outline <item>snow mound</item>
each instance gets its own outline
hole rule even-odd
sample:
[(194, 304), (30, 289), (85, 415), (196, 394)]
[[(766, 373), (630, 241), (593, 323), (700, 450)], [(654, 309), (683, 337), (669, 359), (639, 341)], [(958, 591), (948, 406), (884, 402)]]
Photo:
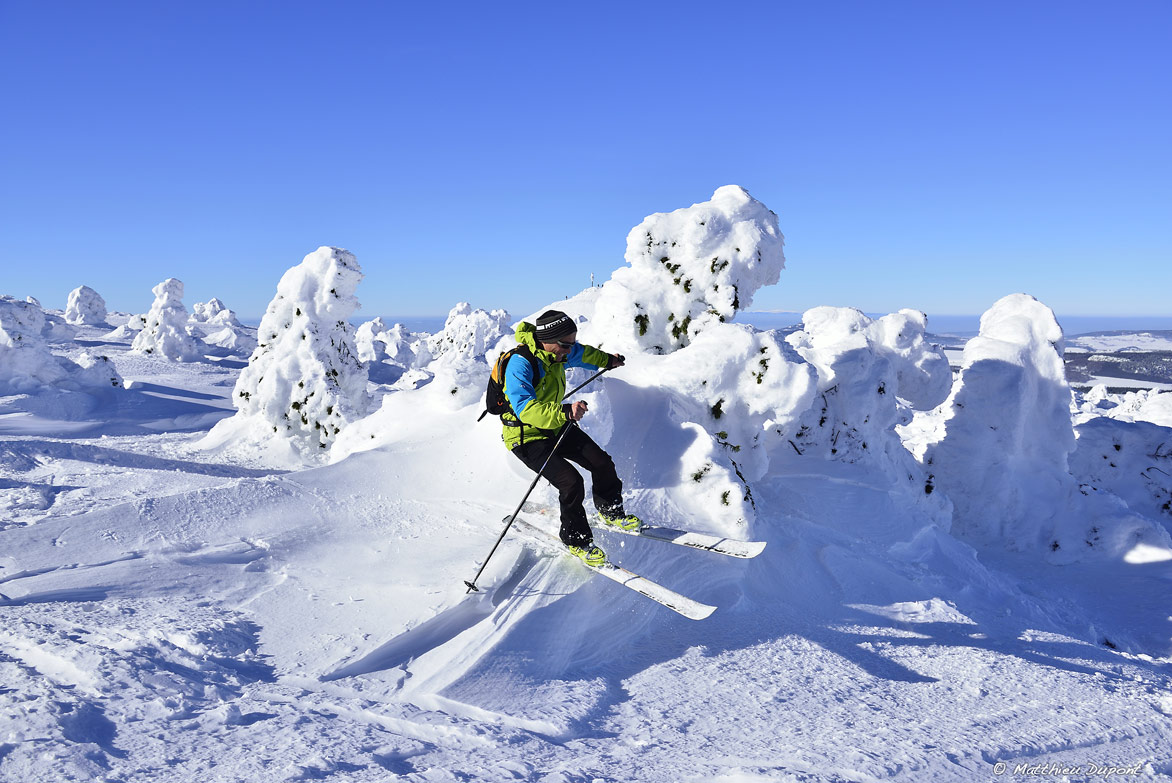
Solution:
[(6, 296), (0, 296), (0, 393), (17, 394), (29, 394), (50, 387), (70, 391), (86, 391), (123, 386), (122, 379), (108, 358), (84, 351), (76, 361), (53, 355), (44, 336), (46, 315), (38, 305)]
[(233, 398), (238, 413), (214, 427), (203, 446), (216, 449), (238, 439), (250, 443), (267, 443), (287, 459), (315, 459), (327, 450), (344, 427), (366, 415), (368, 403), (366, 394), (367, 372), (358, 360), (348, 319), (360, 307), (354, 292), (364, 276), (353, 254), (339, 248), (321, 247), (285, 273), (258, 329), (259, 344), (236, 383)]
[(83, 285), (71, 291), (68, 297), (65, 318), (66, 322), (76, 325), (97, 325), (104, 324), (107, 316), (106, 304), (104, 299), (93, 289)]
[(740, 310), (749, 307), (758, 288), (776, 283), (784, 266), (783, 240), (776, 215), (737, 185), (720, 187), (709, 201), (671, 212), (651, 215), (629, 233), (625, 258), (629, 266), (617, 270), (603, 287), (597, 303), (597, 325), (619, 352), (642, 351), (661, 354), (680, 349), (713, 324), (731, 319)]
[(172, 361), (191, 361), (201, 358), (203, 353), (200, 343), (187, 332), (188, 315), (182, 303), (184, 284), (176, 278), (169, 278), (154, 287), (155, 300), (145, 318), (145, 326), (135, 337), (132, 347), (133, 352), (155, 356)]
[(1077, 447), (1070, 457), (1070, 469), (1082, 488), (1108, 492), (1122, 499), (1131, 510), (1153, 519), (1163, 520), (1166, 527), (1172, 528), (1172, 429), (1145, 422), (1128, 422), (1099, 417), (1077, 426)]

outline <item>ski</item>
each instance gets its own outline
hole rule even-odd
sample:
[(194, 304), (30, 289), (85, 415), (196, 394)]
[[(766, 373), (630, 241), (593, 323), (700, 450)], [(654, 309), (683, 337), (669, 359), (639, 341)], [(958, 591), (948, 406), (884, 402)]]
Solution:
[[(610, 562), (602, 566), (590, 566), (579, 560), (581, 565), (690, 619), (701, 620), (712, 614), (716, 607), (704, 604), (677, 593), (657, 583)], [(514, 522), (515, 526), (546, 543), (554, 545), (565, 553), (565, 546), (557, 537), (518, 516)]]
[[(737, 540), (719, 536), (661, 526), (645, 524), (637, 531), (627, 531), (604, 523), (599, 520), (599, 524), (593, 525), (597, 529), (628, 535), (642, 537), (733, 557), (747, 559), (755, 557), (761, 553), (766, 546), (766, 542)], [(525, 511), (533, 510), (544, 514), (551, 511), (544, 507), (536, 507)]]
[(766, 546), (766, 542), (744, 541), (707, 534), (659, 526), (644, 524), (639, 530), (629, 531), (603, 523), (597, 529), (628, 535), (647, 538), (739, 558), (753, 558), (760, 554)]

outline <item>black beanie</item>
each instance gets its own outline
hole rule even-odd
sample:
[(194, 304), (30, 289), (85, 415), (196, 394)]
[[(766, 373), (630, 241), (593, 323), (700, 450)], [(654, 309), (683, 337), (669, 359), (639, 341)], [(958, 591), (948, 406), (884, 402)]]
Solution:
[(540, 315), (536, 322), (536, 342), (541, 343), (552, 343), (563, 337), (577, 333), (577, 327), (574, 321), (564, 312), (553, 310), (549, 310)]

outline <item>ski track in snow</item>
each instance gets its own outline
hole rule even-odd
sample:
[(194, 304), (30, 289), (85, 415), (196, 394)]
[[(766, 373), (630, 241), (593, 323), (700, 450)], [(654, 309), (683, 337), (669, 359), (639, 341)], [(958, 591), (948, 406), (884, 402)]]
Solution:
[[(912, 557), (901, 547), (924, 526), (879, 476), (854, 466), (795, 458), (759, 495), (768, 516), (753, 529), (769, 546), (749, 562), (603, 532), (599, 540), (618, 562), (720, 609), (700, 624), (679, 617), (519, 538), (508, 538), (481, 579), (484, 593), (465, 597), (462, 580), (470, 578), (528, 480), (501, 452), (494, 424), (473, 425), (474, 414), (331, 466), (294, 472), (202, 452), (192, 442), (225, 412), (239, 362), (173, 364), (128, 358), (138, 394), (108, 422), (74, 421), (73, 435), (38, 415), (0, 418), (0, 486), (7, 504), (0, 527), (0, 780), (27, 781), (656, 781), (1014, 781), (1017, 765), (1145, 765), (1140, 781), (1172, 777), (1172, 671), (1167, 650), (1145, 655), (1104, 647), (1100, 637), (1123, 639), (1140, 624), (1168, 623), (1159, 606), (1137, 608), (1112, 625), (1111, 603), (1089, 604), (1096, 583), (1167, 592), (1168, 567), (1100, 576), (1078, 589), (1078, 565), (1065, 572), (1068, 583), (1046, 581), (1053, 567), (995, 558), (986, 563), (942, 532), (932, 542), (936, 558)], [(1143, 629), (1135, 638), (1168, 637), (1167, 626)], [(534, 501), (550, 506), (555, 496), (543, 486)]]

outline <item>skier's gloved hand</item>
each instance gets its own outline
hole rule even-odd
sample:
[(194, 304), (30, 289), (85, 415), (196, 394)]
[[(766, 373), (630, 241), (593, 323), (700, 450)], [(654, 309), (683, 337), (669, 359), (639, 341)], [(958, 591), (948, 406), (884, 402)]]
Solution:
[(568, 421), (575, 422), (580, 421), (586, 413), (588, 407), (586, 401), (577, 401), (571, 404), (562, 404), (563, 411)]
[(625, 364), (625, 357), (619, 354), (613, 354), (609, 356), (608, 364), (606, 368), (608, 370), (624, 366)]

